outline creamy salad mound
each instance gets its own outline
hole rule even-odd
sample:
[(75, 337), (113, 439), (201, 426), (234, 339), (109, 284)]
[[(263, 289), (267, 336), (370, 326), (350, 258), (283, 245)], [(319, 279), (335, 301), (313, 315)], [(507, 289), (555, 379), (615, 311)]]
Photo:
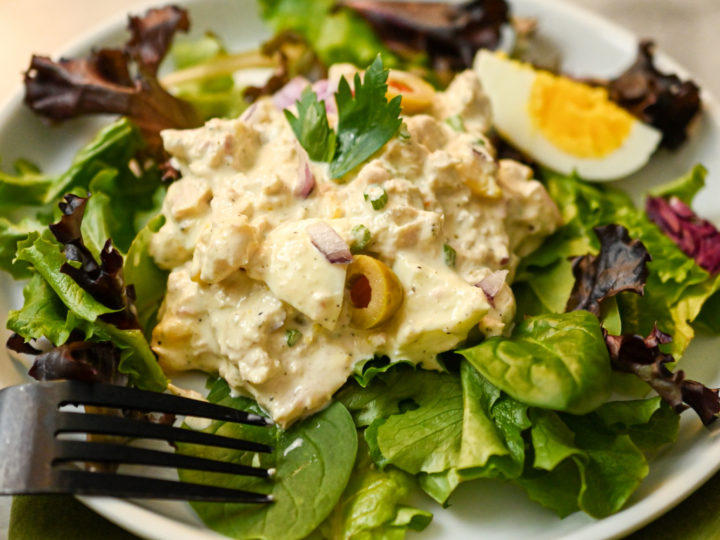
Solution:
[[(489, 103), (474, 72), (460, 73), (445, 92), (438, 92), (420, 113), (403, 116), (404, 126), (378, 153), (339, 181), (330, 179), (327, 164), (310, 162), (282, 112), (266, 97), (237, 120), (212, 120), (200, 129), (163, 131), (164, 144), (183, 176), (170, 187), (162, 209), (167, 221), (153, 239), (150, 250), (159, 266), (170, 270), (167, 293), (151, 343), (167, 373), (195, 369), (221, 374), (234, 388), (250, 395), (283, 426), (324, 407), (352, 372), (355, 364), (378, 355), (416, 363), (427, 369), (439, 368), (435, 356), (460, 344), (475, 325), (488, 336), (509, 333), (516, 305), (508, 284), (520, 258), (534, 250), (559, 224), (559, 211), (529, 169), (513, 161), (497, 161), (485, 134), (490, 125)], [(354, 246), (352, 260), (327, 254), (337, 244)], [(346, 66), (333, 66), (330, 81), (351, 70)]]

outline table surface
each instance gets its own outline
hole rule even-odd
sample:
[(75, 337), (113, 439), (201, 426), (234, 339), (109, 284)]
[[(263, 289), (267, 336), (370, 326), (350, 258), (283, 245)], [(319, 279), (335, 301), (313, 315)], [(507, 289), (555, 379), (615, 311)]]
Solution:
[[(570, 0), (575, 3), (603, 15), (627, 28), (640, 37), (652, 37), (659, 48), (686, 67), (700, 85), (716, 96), (720, 96), (720, 34), (720, 1), (714, 0)], [(53, 0), (0, 0), (0, 105), (19, 88), (22, 74), (33, 52), (51, 54), (61, 50), (69, 43), (105, 19), (124, 12), (139, 10), (143, 6), (162, 3), (155, 0), (64, 0), (60, 2)], [(0, 498), (0, 538), (7, 538), (10, 498)]]

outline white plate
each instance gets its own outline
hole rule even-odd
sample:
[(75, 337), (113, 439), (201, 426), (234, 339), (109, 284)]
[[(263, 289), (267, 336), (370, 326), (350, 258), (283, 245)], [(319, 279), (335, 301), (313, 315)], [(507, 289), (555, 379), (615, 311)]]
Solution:
[[(461, 486), (451, 500), (452, 506), (445, 510), (420, 497), (418, 503), (434, 512), (436, 518), (426, 531), (410, 538), (565, 539), (587, 540), (614, 537), (629, 533), (671, 508), (709, 478), (720, 466), (720, 441), (715, 432), (704, 429), (691, 413), (686, 413), (681, 423), (679, 441), (656, 457), (651, 464), (651, 472), (623, 511), (603, 520), (594, 520), (579, 512), (563, 520), (529, 500), (520, 489), (498, 481), (480, 481)], [(512, 0), (514, 14), (538, 16), (542, 33), (554, 41), (563, 53), (565, 69), (577, 75), (613, 75), (629, 64), (635, 56), (636, 39), (621, 28), (562, 0)], [(21, 105), (19, 93), (0, 112), (0, 155), (6, 164), (21, 156), (33, 160), (49, 171), (62, 171), (74, 153), (103, 122), (99, 120), (74, 122), (50, 131)], [(708, 186), (698, 198), (696, 210), (720, 223), (720, 116), (717, 105), (705, 94), (706, 111), (690, 143), (677, 153), (660, 152), (645, 169), (620, 185), (639, 199), (648, 186), (669, 180), (685, 172), (696, 162), (703, 162), (710, 170)], [(197, 539), (221, 538), (202, 525), (185, 503), (139, 503), (103, 498), (82, 498), (83, 502), (117, 524), (143, 537)], [(190, 7), (195, 36), (210, 28), (221, 35), (232, 50), (254, 46), (268, 34), (257, 17), (254, 0), (187, 0), (180, 3)], [(692, 345), (682, 365), (689, 377), (720, 387), (720, 363), (705, 362), (720, 345), (719, 339), (699, 338)], [(123, 41), (124, 16), (85, 37), (65, 53), (69, 56), (77, 55), (100, 43), (119, 43)], [(26, 381), (26, 366), (10, 358), (4, 348), (0, 353), (0, 387)], [(20, 289), (3, 273), (0, 277), (0, 315), (4, 321), (8, 310), (21, 305)], [(663, 56), (661, 67), (683, 73), (682, 69)]]

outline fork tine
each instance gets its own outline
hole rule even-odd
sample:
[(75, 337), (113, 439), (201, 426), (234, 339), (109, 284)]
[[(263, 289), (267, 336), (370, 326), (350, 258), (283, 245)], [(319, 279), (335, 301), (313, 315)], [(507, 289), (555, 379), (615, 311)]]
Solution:
[(265, 469), (252, 467), (235, 463), (219, 461), (186, 455), (134, 447), (118, 444), (68, 440), (56, 441), (56, 448), (53, 464), (76, 461), (87, 462), (106, 462), (190, 469), (267, 478), (271, 477), (269, 471)]
[(272, 447), (261, 443), (228, 437), (165, 425), (106, 415), (76, 413), (63, 411), (58, 414), (56, 433), (89, 433), (109, 435), (123, 435), (128, 437), (154, 439), (183, 442), (257, 452), (268, 453), (272, 452)]
[(112, 385), (95, 383), (85, 383), (77, 381), (65, 381), (57, 385), (64, 385), (64, 391), (60, 391), (60, 405), (92, 405), (130, 409), (152, 412), (162, 412), (221, 420), (260, 426), (272, 425), (272, 422), (262, 416), (198, 400), (191, 400), (177, 396)]
[(64, 488), (69, 492), (88, 495), (109, 495), (117, 497), (161, 499), (198, 500), (204, 501), (223, 502), (268, 503), (273, 501), (273, 496), (226, 488), (128, 475), (122, 475), (71, 469), (62, 470), (60, 478)]

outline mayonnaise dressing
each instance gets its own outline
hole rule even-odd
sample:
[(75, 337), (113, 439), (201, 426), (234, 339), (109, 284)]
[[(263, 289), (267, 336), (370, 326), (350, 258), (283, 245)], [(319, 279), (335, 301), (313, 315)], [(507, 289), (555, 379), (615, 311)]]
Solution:
[[(489, 105), (473, 72), (461, 73), (425, 113), (404, 117), (409, 137), (395, 137), (370, 160), (338, 182), (330, 180), (326, 164), (309, 163), (284, 116), (268, 99), (262, 99), (244, 119), (212, 120), (200, 129), (162, 132), (165, 146), (183, 177), (170, 186), (163, 208), (166, 223), (154, 237), (150, 249), (158, 265), (171, 271), (166, 296), (151, 343), (166, 372), (196, 369), (219, 374), (233, 387), (249, 394), (283, 426), (324, 407), (359, 362), (379, 354), (437, 369), (436, 355), (460, 344), (475, 325), (490, 336), (509, 332), (516, 304), (506, 282), (491, 302), (476, 284), (495, 271), (508, 270), (511, 279), (520, 258), (536, 248), (559, 225), (559, 212), (541, 185), (531, 178), (531, 170), (512, 161), (497, 161), (484, 132), (490, 124)], [(393, 269), (404, 289), (403, 303), (391, 319), (378, 328), (363, 331), (350, 326), (352, 306), (346, 284), (347, 264), (331, 263), (312, 243), (307, 228), (322, 220), (350, 245), (354, 226), (363, 225), (372, 235), (367, 251)], [(387, 193), (387, 205), (377, 210), (363, 197), (369, 188), (379, 186)], [(295, 194), (308, 166), (317, 184), (306, 199)], [(447, 264), (442, 251), (445, 244), (456, 253), (454, 268)], [(465, 130), (456, 132), (446, 121), (450, 117), (461, 118)], [(287, 332), (300, 332), (301, 337), (290, 347)], [(342, 66), (331, 70), (331, 78), (348, 69)]]

